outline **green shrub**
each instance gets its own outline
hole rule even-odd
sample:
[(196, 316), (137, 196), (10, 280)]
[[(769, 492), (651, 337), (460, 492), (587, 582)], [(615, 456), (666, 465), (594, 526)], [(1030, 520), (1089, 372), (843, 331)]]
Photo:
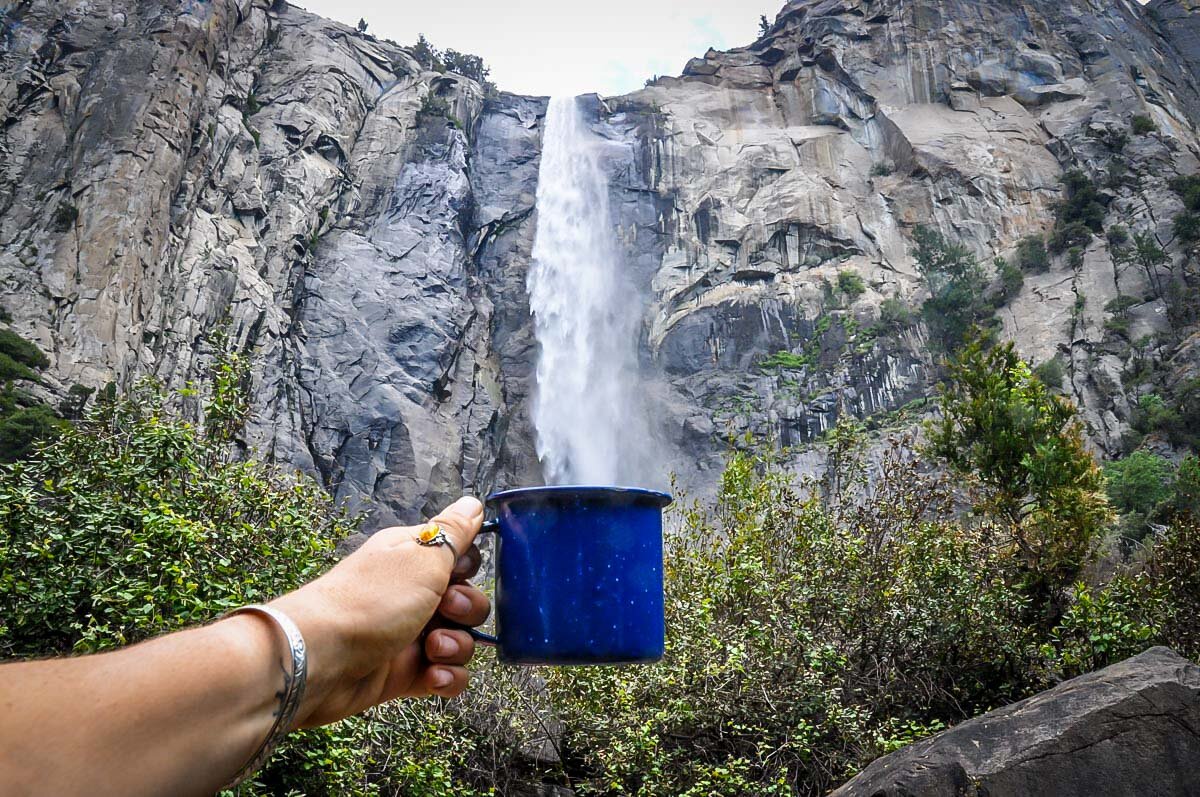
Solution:
[(1184, 211), (1175, 216), (1173, 220), (1173, 232), (1184, 244), (1192, 244), (1200, 241), (1200, 213)]
[(1065, 375), (1065, 367), (1062, 360), (1059, 356), (1055, 356), (1033, 369), (1034, 375), (1049, 387), (1059, 390), (1063, 387), (1063, 382)]
[(1103, 232), (1103, 222), (1106, 211), (1103, 197), (1092, 178), (1078, 168), (1065, 173), (1063, 177), (1064, 197), (1057, 206), (1055, 226), (1048, 243), (1049, 249), (1056, 254), (1061, 253), (1074, 246), (1086, 246), (1094, 235)]
[(1113, 506), (1122, 513), (1136, 513), (1147, 517), (1171, 497), (1175, 468), (1169, 461), (1162, 457), (1145, 451), (1135, 451), (1125, 458), (1108, 463), (1104, 467), (1106, 491)]
[(72, 203), (64, 200), (60, 202), (55, 211), (53, 219), (53, 228), (60, 232), (67, 232), (72, 228), (78, 218), (79, 214), (78, 208)]
[(1130, 238), (1128, 230), (1125, 226), (1117, 224), (1108, 228), (1106, 232), (1106, 237), (1110, 247), (1119, 247), (1129, 242)]
[(34, 369), (44, 369), (49, 365), (49, 361), (45, 354), (33, 343), (24, 339), (9, 329), (0, 329), (0, 353), (8, 356), (12, 360)]
[(1126, 314), (1128, 310), (1140, 304), (1142, 302), (1135, 297), (1127, 295), (1121, 295), (1107, 302), (1104, 307), (1105, 311), (1111, 314), (1118, 315)]
[(1143, 115), (1136, 115), (1132, 117), (1131, 126), (1132, 132), (1136, 135), (1143, 135), (1157, 131), (1157, 124), (1150, 118)]
[(1071, 583), (1095, 553), (1095, 546), (1112, 517), (1103, 489), (1103, 475), (1086, 448), (1083, 430), (1072, 403), (1048, 390), (1008, 342), (987, 350), (981, 341), (971, 341), (947, 364), (948, 380), (940, 387), (941, 418), (929, 427), (930, 452), (945, 460), (952, 470), (980, 486), (976, 510), (997, 520), (999, 532), (1009, 537), (1025, 571), (1038, 622), (1055, 619), (1060, 608), (1061, 590)]
[(450, 106), (447, 100), (437, 94), (435, 90), (431, 88), (422, 98), (417, 115), (418, 122), (424, 119), (440, 117), (444, 118), (448, 118), (450, 114)]
[(581, 765), (569, 780), (580, 794), (703, 795), (822, 794), (875, 757), (1002, 699), (1024, 693), (1033, 645), (1019, 621), (1024, 599), (1004, 582), (1005, 562), (973, 531), (928, 518), (949, 517), (945, 489), (896, 449), (888, 457), (881, 482), (867, 485), (852, 442), (840, 451), (842, 480), (826, 506), (813, 486), (796, 486), (784, 469), (764, 457), (736, 455), (723, 476), (716, 508), (684, 507), (666, 559), (667, 653), (660, 665), (635, 668), (555, 668), (546, 673), (548, 695), (564, 725), (563, 752)]
[(917, 321), (915, 316), (910, 307), (897, 297), (888, 297), (880, 303), (880, 313), (876, 334), (889, 333), (900, 333), (912, 327)]
[(932, 228), (917, 226), (913, 235), (916, 246), (913, 255), (930, 295), (922, 307), (922, 316), (934, 342), (943, 350), (950, 353), (963, 343), (972, 327), (988, 318), (992, 309), (984, 299), (984, 291), (987, 281), (974, 255), (960, 242), (949, 240)]
[(765, 370), (776, 369), (802, 369), (812, 365), (812, 359), (806, 354), (798, 354), (788, 351), (778, 351), (762, 359), (759, 363), (759, 367)]
[(1033, 235), (1023, 238), (1018, 244), (1018, 263), (1021, 270), (1030, 273), (1043, 273), (1049, 270), (1050, 262), (1043, 236), (1039, 235)]
[(1200, 212), (1200, 175), (1187, 175), (1173, 178), (1170, 185), (1184, 204), (1186, 210), (1193, 212)]
[(1181, 424), (1181, 419), (1177, 410), (1167, 404), (1162, 397), (1157, 394), (1150, 393), (1144, 395), (1139, 398), (1137, 407), (1131, 419), (1131, 426), (1144, 433), (1159, 432), (1169, 432)]
[(253, 462), (229, 460), (218, 442), (167, 412), (163, 395), (145, 386), (130, 397), (101, 407), (27, 460), (4, 467), (0, 474), (0, 601), (6, 608), (0, 643), (4, 655), (24, 657), (99, 650), (208, 620), (237, 605), (267, 599), (311, 579), (332, 560), (333, 544), (351, 529), (318, 486)]
[(863, 278), (854, 270), (846, 269), (839, 271), (837, 278), (837, 288), (841, 292), (852, 302), (866, 291), (866, 287)]
[(894, 173), (895, 169), (892, 164), (885, 162), (881, 162), (873, 165), (869, 174), (873, 177), (884, 177), (892, 175)]
[(996, 258), (998, 289), (994, 302), (997, 306), (1005, 305), (1018, 295), (1023, 285), (1024, 277), (1021, 269), (1001, 258)]

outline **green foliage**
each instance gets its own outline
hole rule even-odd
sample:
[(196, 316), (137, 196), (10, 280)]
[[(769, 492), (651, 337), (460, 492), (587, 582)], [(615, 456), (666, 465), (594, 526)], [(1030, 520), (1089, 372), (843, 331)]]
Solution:
[(837, 289), (846, 296), (848, 300), (852, 302), (866, 291), (866, 287), (863, 279), (859, 273), (850, 269), (846, 269), (839, 271), (837, 278)]
[(1124, 315), (1133, 307), (1141, 304), (1141, 301), (1135, 297), (1127, 295), (1121, 295), (1111, 300), (1105, 304), (1104, 308), (1106, 312), (1116, 315)]
[(1031, 235), (1022, 239), (1018, 244), (1018, 263), (1021, 270), (1030, 273), (1044, 273), (1050, 269), (1050, 261), (1043, 236), (1039, 235)]
[(1007, 567), (975, 532), (933, 519), (949, 516), (947, 489), (897, 449), (888, 453), (881, 482), (868, 486), (852, 445), (844, 450), (837, 493), (822, 501), (818, 485), (794, 486), (785, 470), (763, 457), (736, 455), (723, 476), (716, 510), (685, 506), (666, 566), (668, 649), (660, 665), (635, 668), (556, 668), (546, 673), (548, 695), (564, 725), (563, 752), (581, 765), (569, 780), (579, 794), (702, 795), (823, 794), (870, 759), (1026, 689), (1019, 676), (1031, 671), (1027, 658), (1035, 649), (1019, 620), (1025, 600), (1002, 580)]
[(791, 369), (796, 370), (803, 369), (812, 365), (814, 360), (805, 353), (799, 354), (788, 351), (778, 351), (761, 360), (758, 365), (764, 370), (779, 369)]
[(0, 463), (14, 462), (31, 454), (39, 442), (53, 438), (66, 426), (50, 407), (17, 390), (9, 382), (0, 393)]
[(1143, 115), (1134, 115), (1131, 121), (1131, 130), (1136, 135), (1143, 135), (1157, 131), (1157, 124), (1150, 118)]
[(1178, 412), (1167, 404), (1159, 394), (1150, 393), (1139, 397), (1137, 410), (1132, 419), (1132, 425), (1140, 431), (1147, 433), (1158, 431), (1168, 431), (1180, 424), (1180, 417)]
[(1175, 216), (1173, 220), (1173, 232), (1184, 244), (1193, 244), (1200, 241), (1200, 214), (1188, 211), (1183, 211)]
[(894, 173), (895, 167), (891, 164), (887, 162), (880, 162), (873, 165), (870, 172), (870, 176), (875, 177), (884, 177), (889, 176)]
[(914, 231), (913, 237), (917, 245), (913, 253), (930, 295), (922, 307), (922, 315), (934, 341), (945, 351), (953, 351), (965, 340), (972, 326), (986, 318), (991, 309), (983, 297), (986, 280), (982, 270), (973, 254), (963, 244), (946, 239), (938, 232), (928, 227), (918, 226)]
[(1137, 513), (1146, 517), (1171, 497), (1175, 467), (1163, 457), (1144, 451), (1139, 450), (1122, 459), (1105, 464), (1104, 471), (1107, 494), (1114, 507), (1122, 513)]
[(49, 406), (13, 385), (14, 381), (38, 381), (39, 377), (34, 369), (43, 369), (49, 365), (49, 360), (37, 346), (9, 329), (0, 329), (0, 442), (0, 463), (18, 460), (30, 454), (39, 441), (54, 437), (63, 426), (62, 421)]
[(1186, 209), (1193, 212), (1200, 212), (1200, 175), (1188, 175), (1174, 178), (1170, 183), (1171, 187), (1183, 202)]
[(876, 326), (876, 334), (890, 333), (894, 334), (903, 332), (916, 324), (917, 319), (910, 307), (897, 297), (889, 297), (880, 302), (880, 316)]
[(1094, 553), (1095, 545), (1112, 517), (1104, 495), (1102, 473), (1085, 447), (1083, 430), (1069, 401), (1050, 392), (1008, 342), (986, 351), (980, 341), (972, 341), (948, 365), (948, 379), (940, 389), (942, 418), (929, 426), (930, 450), (946, 461), (953, 470), (980, 486), (976, 510), (996, 520), (999, 531), (1011, 542), (1028, 575), (1028, 585), (1046, 618), (1054, 619), (1060, 590), (1069, 585)]
[(1018, 295), (1023, 285), (1024, 277), (1020, 268), (1002, 258), (996, 258), (996, 263), (998, 283), (998, 290), (992, 302), (998, 307), (1005, 305)]
[(72, 228), (78, 218), (79, 212), (77, 207), (71, 202), (65, 200), (60, 202), (55, 211), (53, 219), (53, 225), (54, 229), (60, 232), (67, 232)]
[(760, 39), (768, 34), (770, 30), (771, 24), (768, 18), (764, 15), (760, 15), (759, 26), (759, 37)]
[(445, 72), (445, 67), (441, 60), (439, 51), (435, 49), (423, 34), (419, 34), (418, 40), (412, 48), (410, 52), (414, 59), (424, 68), (439, 72)]
[(447, 49), (443, 55), (443, 61), (447, 70), (471, 79), (482, 85), (487, 85), (490, 70), (484, 63), (481, 57), (472, 54), (462, 53), (452, 49)]
[(1118, 247), (1128, 243), (1130, 238), (1128, 230), (1125, 226), (1117, 224), (1110, 227), (1106, 230), (1106, 237), (1110, 247)]
[(418, 123), (424, 119), (441, 117), (449, 119), (450, 114), (450, 107), (448, 101), (444, 98), (438, 95), (435, 90), (431, 88), (422, 98), (417, 115)]
[(490, 70), (480, 56), (449, 49), (443, 52), (434, 48), (424, 35), (420, 34), (416, 43), (410, 50), (410, 54), (423, 68), (442, 73), (450, 71), (475, 81), (483, 88), (485, 95), (492, 96), (496, 94), (496, 85), (489, 80)]
[(1106, 211), (1103, 198), (1093, 180), (1081, 170), (1075, 169), (1065, 173), (1063, 177), (1064, 197), (1057, 207), (1055, 226), (1048, 243), (1049, 250), (1057, 254), (1075, 246), (1086, 246), (1094, 234), (1103, 233), (1103, 222)]
[(49, 361), (45, 354), (33, 343), (24, 339), (9, 329), (0, 329), (0, 353), (6, 356), (11, 360), (34, 369), (43, 369), (49, 365)]
[(224, 440), (204, 434), (168, 412), (164, 395), (145, 384), (130, 397), (98, 406), (88, 417), (24, 461), (4, 467), (0, 481), (0, 601), (6, 608), (0, 635), (0, 650), (7, 656), (35, 656), (107, 648), (210, 619), (232, 606), (267, 599), (313, 578), (331, 559), (334, 542), (351, 529), (316, 483), (284, 475), (259, 463), (231, 460), (224, 452)]
[(368, 31), (368, 23), (364, 20), (366, 19), (361, 17), (356, 26), (357, 33), (364, 34)]
[(1055, 356), (1033, 369), (1034, 375), (1044, 384), (1049, 387), (1059, 390), (1063, 387), (1063, 382), (1065, 375), (1065, 367), (1061, 358), (1057, 354)]

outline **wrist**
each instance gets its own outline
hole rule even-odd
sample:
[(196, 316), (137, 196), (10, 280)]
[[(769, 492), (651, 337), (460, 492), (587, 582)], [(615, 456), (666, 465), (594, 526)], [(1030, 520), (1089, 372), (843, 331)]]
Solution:
[(318, 583), (314, 583), (272, 601), (268, 605), (287, 614), (301, 631), (306, 643), (308, 663), (308, 681), (305, 698), (295, 718), (293, 727), (302, 727), (310, 714), (347, 675), (347, 665), (353, 644), (352, 633), (338, 617), (337, 613), (328, 610), (329, 600), (318, 594)]

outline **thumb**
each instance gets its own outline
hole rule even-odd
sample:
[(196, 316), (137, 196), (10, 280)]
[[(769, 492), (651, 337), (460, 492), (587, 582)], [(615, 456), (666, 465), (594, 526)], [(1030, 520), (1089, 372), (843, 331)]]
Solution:
[(479, 532), (483, 521), (484, 507), (478, 499), (470, 496), (464, 496), (436, 515), (430, 522), (435, 523), (443, 530), (453, 545), (458, 555), (465, 554)]

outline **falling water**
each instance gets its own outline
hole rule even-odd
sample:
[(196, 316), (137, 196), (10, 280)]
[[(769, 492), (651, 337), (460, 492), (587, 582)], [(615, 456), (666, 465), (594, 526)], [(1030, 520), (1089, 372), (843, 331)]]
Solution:
[(638, 382), (636, 343), (642, 307), (618, 248), (608, 200), (608, 182), (600, 160), (605, 146), (615, 146), (591, 132), (575, 98), (553, 98), (547, 112), (537, 194), (537, 228), (527, 286), (539, 350), (534, 416), (538, 452), (548, 484), (650, 484), (661, 481), (651, 473), (652, 451), (643, 397)]

